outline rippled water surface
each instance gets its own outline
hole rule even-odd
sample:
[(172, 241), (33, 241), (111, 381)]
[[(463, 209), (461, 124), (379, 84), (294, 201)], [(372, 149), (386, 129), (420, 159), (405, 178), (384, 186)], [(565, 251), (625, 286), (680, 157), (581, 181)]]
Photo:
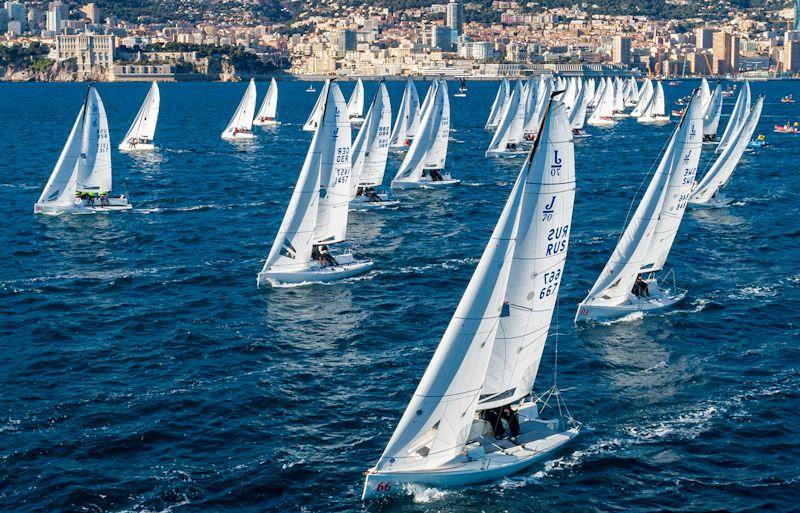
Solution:
[[(56, 160), (86, 91), (81, 84), (0, 84), (0, 217), (0, 511), (94, 512), (359, 511), (362, 473), (378, 459), (452, 314), (510, 190), (520, 161), (482, 158), (491, 136), (482, 129), (497, 83), (474, 83), (466, 99), (452, 98), (453, 135), (447, 166), (465, 185), (447, 190), (404, 194), (401, 208), (352, 214), (349, 232), (355, 245), (377, 261), (373, 274), (336, 285), (257, 290), (255, 280), (281, 219), (311, 137), (299, 129), (315, 99), (301, 83), (280, 82), (279, 129), (259, 131), (258, 142), (237, 147), (218, 138), (246, 85), (242, 84), (163, 84), (157, 153), (143, 157), (113, 153), (115, 189), (128, 192), (135, 210), (110, 216), (35, 217), (31, 210)], [(798, 136), (772, 134), (771, 125), (800, 118), (800, 106), (778, 102), (783, 93), (800, 94), (797, 82), (752, 83), (753, 92), (768, 94), (759, 128), (772, 145), (744, 158), (725, 193), (737, 199), (728, 209), (688, 211), (670, 257), (680, 285), (689, 289), (687, 302), (674, 311), (580, 330), (571, 325), (576, 306), (600, 272), (622, 227), (631, 200), (672, 129), (645, 127), (627, 119), (611, 130), (589, 129), (593, 137), (576, 144), (577, 190), (572, 243), (552, 334), (558, 332), (559, 383), (573, 415), (586, 425), (581, 437), (552, 460), (501, 482), (454, 491), (415, 487), (407, 498), (367, 510), (428, 511), (790, 511), (800, 502), (798, 294), (800, 250)], [(148, 84), (100, 84), (115, 148), (147, 92)], [(552, 384), (555, 339), (551, 337), (536, 387)], [(693, 84), (666, 87), (669, 102), (689, 92)], [(402, 83), (389, 84), (394, 106), (398, 106)], [(396, 171), (400, 158), (392, 157), (388, 173)], [(724, 123), (734, 101), (726, 101)], [(377, 85), (366, 83), (369, 98)]]

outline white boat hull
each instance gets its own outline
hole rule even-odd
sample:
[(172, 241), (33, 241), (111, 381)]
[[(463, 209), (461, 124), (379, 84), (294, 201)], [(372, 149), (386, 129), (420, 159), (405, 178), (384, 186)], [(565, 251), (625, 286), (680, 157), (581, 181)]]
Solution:
[(151, 143), (144, 144), (140, 143), (134, 145), (127, 143), (121, 143), (118, 147), (119, 151), (128, 152), (132, 152), (155, 151), (155, 145)]
[(586, 123), (592, 126), (603, 127), (608, 127), (616, 125), (616, 120), (606, 118), (602, 118), (598, 120), (593, 120), (590, 118)]
[(280, 121), (273, 119), (266, 119), (264, 120), (256, 119), (252, 122), (254, 126), (277, 126), (281, 124)]
[(368, 198), (362, 195), (355, 198), (350, 201), (350, 209), (352, 210), (385, 208), (398, 205), (400, 201), (391, 197), (386, 193), (382, 193), (378, 192), (377, 195), (380, 199), (380, 201), (376, 201)]
[(646, 118), (642, 117), (637, 118), (637, 122), (648, 125), (664, 125), (670, 123), (670, 117), (666, 116), (657, 116), (651, 117)]
[(244, 133), (240, 132), (236, 134), (224, 134), (221, 136), (223, 140), (230, 141), (247, 141), (255, 139), (255, 135), (251, 132)]
[(443, 180), (437, 181), (433, 181), (427, 176), (422, 178), (418, 181), (392, 181), (391, 187), (394, 189), (409, 189), (432, 188), (442, 188), (460, 184), (462, 182), (456, 179), (452, 179), (449, 174), (443, 174)]
[(485, 157), (514, 157), (522, 155), (527, 155), (528, 151), (522, 148), (521, 149), (521, 143), (516, 150), (487, 150), (485, 153)]
[(578, 436), (580, 427), (573, 427), (562, 431), (558, 421), (543, 421), (535, 418), (527, 419), (523, 416), (528, 408), (536, 409), (536, 404), (529, 403), (519, 408), (521, 433), (518, 439), (520, 443), (516, 445), (504, 440), (509, 448), (485, 453), (481, 456), (461, 456), (455, 460), (438, 468), (412, 471), (378, 471), (373, 468), (367, 471), (361, 500), (371, 500), (406, 494), (406, 485), (413, 484), (447, 488), (460, 487), (495, 481), (503, 477), (517, 473), (534, 464), (550, 457), (557, 451)]
[(94, 205), (88, 205), (88, 203), (79, 202), (72, 205), (51, 205), (38, 203), (34, 205), (34, 214), (52, 215), (55, 216), (65, 214), (85, 214), (104, 213), (118, 211), (131, 210), (132, 206), (124, 196), (108, 199), (108, 205), (101, 205), (99, 198)]
[(634, 313), (641, 312), (646, 313), (671, 307), (676, 305), (685, 299), (687, 291), (679, 290), (673, 293), (668, 289), (660, 289), (654, 281), (648, 281), (649, 297), (638, 297), (631, 294), (627, 300), (620, 304), (594, 304), (580, 303), (574, 322), (578, 323), (611, 320)]
[(339, 264), (331, 266), (321, 266), (313, 261), (308, 268), (296, 271), (263, 271), (258, 274), (257, 283), (259, 287), (267, 285), (325, 283), (342, 280), (368, 272), (373, 268), (374, 262), (369, 259), (355, 259), (352, 254), (334, 255)]
[(728, 206), (732, 203), (733, 199), (722, 196), (713, 197), (707, 201), (700, 201), (694, 200), (690, 198), (688, 201), (688, 206), (695, 208), (723, 208)]

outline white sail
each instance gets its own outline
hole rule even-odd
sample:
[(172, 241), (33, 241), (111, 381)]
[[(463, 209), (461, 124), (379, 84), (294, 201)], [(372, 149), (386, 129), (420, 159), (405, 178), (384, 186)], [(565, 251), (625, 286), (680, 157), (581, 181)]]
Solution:
[(222, 139), (227, 139), (236, 138), (236, 134), (241, 133), (246, 133), (251, 132), (255, 111), (257, 96), (255, 82), (252, 78), (234, 114), (222, 134)]
[(722, 136), (716, 149), (717, 153), (721, 152), (739, 129), (748, 115), (750, 108), (751, 97), (749, 83), (745, 81), (741, 88), (732, 112)]
[(265, 97), (256, 115), (256, 119), (258, 122), (273, 121), (277, 119), (278, 91), (278, 86), (276, 80), (272, 78)]
[[(311, 261), (312, 245), (317, 242), (314, 236), (319, 216), (321, 196), (329, 191), (330, 179), (346, 168), (345, 178), (349, 178), (349, 149), (350, 125), (346, 115), (346, 105), (338, 87), (325, 87), (327, 94), (323, 102), (319, 128), (314, 135), (287, 209), (269, 254), (264, 265), (262, 272), (269, 270), (290, 272), (306, 269)], [(341, 223), (329, 223), (330, 205), (327, 204), (326, 227), (330, 228)], [(345, 180), (345, 185), (349, 187), (349, 180)], [(336, 163), (338, 158), (345, 161)], [(347, 211), (345, 206), (345, 225)]]
[(434, 108), (438, 109), (438, 128), (435, 128), (435, 134), (433, 143), (425, 159), (425, 169), (432, 169), (441, 170), (445, 168), (449, 140), (450, 128), (450, 104), (447, 83), (444, 79), (440, 79)]
[(122, 146), (141, 143), (152, 143), (154, 137), (157, 124), (160, 104), (160, 92), (157, 83), (153, 82), (144, 101), (139, 110), (136, 117), (122, 141)]
[(516, 245), (505, 297), (507, 310), (501, 315), (485, 379), (480, 395), (478, 409), (494, 408), (517, 401), (530, 393), (538, 371), (563, 273), (569, 241), (575, 190), (574, 151), (571, 128), (564, 105), (553, 101), (548, 121), (533, 157), (531, 168), (536, 170), (528, 175), (520, 211)]
[(417, 90), (411, 77), (408, 77), (399, 109), (398, 114), (390, 139), (390, 147), (395, 148), (401, 148), (406, 146), (406, 141), (414, 137), (418, 129), (420, 118), (420, 104)]
[(705, 139), (715, 139), (720, 119), (723, 104), (722, 89), (720, 84), (718, 84), (712, 94), (707, 109), (704, 114), (703, 133)]
[(503, 78), (499, 87), (488, 118), (485, 127), (487, 129), (492, 129), (496, 128), (498, 124), (503, 111), (504, 106), (510, 95), (510, 87), (507, 79)]
[(704, 115), (708, 109), (711, 99), (711, 91), (707, 79), (703, 78), (701, 81), (699, 93), (700, 98), (701, 102), (701, 111)]
[(362, 125), (355, 139), (352, 149), (351, 198), (356, 195), (358, 187), (376, 187), (382, 183), (388, 156), (389, 144), (389, 133), (391, 122), (391, 108), (388, 92), (385, 84), (381, 82)]
[(589, 78), (586, 82), (584, 86), (586, 99), (587, 103), (587, 108), (593, 108), (592, 102), (594, 98), (596, 91), (596, 83), (594, 78)]
[(436, 100), (423, 102), (422, 116), (418, 131), (392, 182), (403, 181), (418, 182), (422, 177), (422, 173), (429, 160), (428, 154), (433, 146), (440, 128), (440, 121), (442, 114), (443, 100), (438, 92), (440, 88), (437, 81), (434, 81), (429, 89), (427, 98), (436, 98)]
[[(620, 304), (628, 299), (637, 276), (642, 272), (643, 267), (654, 264), (653, 260), (647, 260), (654, 237), (666, 199), (674, 190), (668, 194), (667, 189), (675, 180), (692, 182), (700, 153), (702, 134), (701, 109), (699, 103), (699, 98), (696, 94), (687, 109), (687, 113), (676, 128), (660, 162), (638, 206), (620, 238), (609, 260), (582, 304)], [(685, 205), (678, 210), (681, 216)], [(673, 217), (676, 212), (667, 213)], [(670, 201), (674, 209), (677, 205)]]
[(605, 94), (606, 82), (603, 78), (599, 78), (590, 106), (595, 110), (600, 103), (604, 94)]
[(616, 113), (621, 113), (625, 110), (624, 99), (625, 99), (624, 86), (623, 82), (617, 77), (614, 82), (614, 102), (613, 111)]
[(525, 108), (523, 124), (523, 135), (531, 134), (535, 132), (534, 123), (539, 89), (535, 80), (531, 79), (528, 79), (525, 91)]
[(637, 104), (639, 96), (639, 90), (638, 85), (634, 77), (630, 77), (628, 81), (628, 94), (626, 97), (625, 102), (626, 106), (634, 106)]
[(361, 78), (358, 78), (355, 87), (347, 104), (347, 111), (350, 119), (361, 119), (363, 114), (364, 106), (364, 86)]
[(85, 101), (75, 121), (57, 162), (37, 202), (37, 208), (46, 205), (61, 206), (65, 207), (70, 206), (75, 202), (76, 182), (76, 167), (81, 154), (84, 114), (86, 103)]
[(112, 170), (110, 144), (108, 125), (106, 114), (102, 100), (94, 87), (90, 87), (85, 106), (81, 137), (81, 153), (77, 163), (76, 174), (76, 192), (83, 192), (101, 194), (111, 191), (112, 187)]
[(656, 81), (653, 94), (638, 119), (641, 122), (646, 122), (658, 118), (666, 117), (665, 95), (661, 81)]
[(534, 112), (533, 117), (529, 120), (524, 129), (524, 133), (532, 135), (537, 133), (541, 125), (553, 89), (554, 83), (552, 79), (542, 77), (539, 84), (537, 96), (536, 108)]
[(712, 199), (727, 182), (741, 159), (749, 143), (759, 121), (763, 105), (764, 97), (759, 97), (750, 112), (744, 123), (733, 137), (694, 189), (689, 200), (692, 203), (705, 203)]
[(647, 78), (640, 91), (639, 99), (638, 99), (636, 107), (631, 111), (630, 116), (639, 118), (638, 117), (642, 115), (646, 107), (648, 106), (655, 91), (651, 80)]
[(585, 122), (588, 102), (587, 93), (591, 92), (585, 87), (583, 87), (577, 97), (575, 105), (569, 115), (569, 121), (570, 125), (573, 130), (579, 130), (583, 129)]
[(602, 96), (599, 101), (588, 121), (589, 125), (605, 125), (614, 123), (612, 119), (613, 117), (615, 93), (613, 85), (610, 81), (606, 81), (603, 90)]
[[(551, 176), (552, 166), (557, 159), (549, 143), (562, 144), (562, 133), (571, 136), (563, 103), (552, 109), (560, 112), (553, 122), (548, 121), (542, 131), (542, 148), (534, 151), (524, 164), (487, 245), (452, 319), (399, 423), (376, 466), (377, 471), (395, 471), (435, 469), (461, 455), (467, 441), (499, 326), (504, 316), (503, 302), (508, 300), (509, 278), (516, 266), (522, 266), (518, 274), (529, 268), (528, 261), (543, 257), (552, 224), (540, 224), (540, 216), (549, 202), (542, 191), (558, 185), (550, 181), (565, 178)], [(525, 296), (517, 306), (525, 310), (539, 307)], [(524, 275), (528, 289), (540, 282), (541, 278)], [(566, 153), (571, 154), (571, 149), (560, 149)]]
[(507, 151), (508, 145), (521, 143), (523, 134), (523, 127), (525, 112), (525, 106), (523, 96), (525, 94), (521, 85), (521, 81), (517, 81), (508, 100), (505, 104), (503, 110), (499, 123), (488, 148), (486, 152), (486, 157), (494, 153)]
[(310, 114), (303, 127), (303, 131), (315, 131), (320, 123), (322, 118), (324, 107), (327, 101), (331, 82), (329, 78), (325, 83), (320, 93)]

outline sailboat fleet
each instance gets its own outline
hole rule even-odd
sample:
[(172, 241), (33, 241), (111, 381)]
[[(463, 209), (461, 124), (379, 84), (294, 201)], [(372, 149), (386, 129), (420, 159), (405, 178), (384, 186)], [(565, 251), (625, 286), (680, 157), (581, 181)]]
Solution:
[[(662, 125), (670, 122), (661, 81), (609, 78), (543, 77), (500, 83), (484, 128), (493, 132), (485, 157), (525, 157), (487, 245), (436, 350), (380, 458), (365, 474), (362, 496), (365, 500), (395, 495), (410, 484), (452, 487), (491, 481), (516, 473), (550, 456), (580, 434), (581, 426), (565, 406), (557, 383), (541, 388), (537, 378), (565, 270), (576, 188), (575, 141), (589, 137), (585, 125), (608, 128), (630, 117), (643, 124)], [(407, 78), (393, 125), (389, 93), (383, 80), (367, 104), (363, 82), (358, 78), (347, 102), (337, 81), (326, 80), (302, 130), (314, 132), (283, 218), (257, 278), (257, 286), (291, 286), (339, 281), (371, 271), (375, 262), (351, 248), (347, 237), (350, 208), (376, 208), (399, 204), (383, 187), (390, 151), (406, 152), (389, 185), (394, 190), (429, 189), (458, 185), (446, 166), (451, 127), (449, 87), (444, 79), (432, 79), (422, 102), (413, 79)], [(717, 138), (725, 96), (719, 84), (712, 90), (704, 79), (683, 111), (609, 257), (575, 315), (575, 323), (584, 324), (669, 308), (683, 300), (689, 292), (679, 288), (668, 263), (686, 208), (724, 207), (732, 202), (721, 193), (744, 154), (760, 120), (764, 97), (752, 101), (749, 84), (744, 82), (721, 137)], [(113, 196), (110, 136), (105, 109), (97, 90), (91, 85), (58, 160), (33, 212), (51, 215), (108, 212), (133, 208), (125, 195)], [(278, 84), (273, 78), (258, 111), (256, 84), (251, 80), (221, 137), (228, 142), (254, 140), (253, 126), (278, 126)], [(120, 152), (153, 151), (160, 104), (159, 85), (153, 83), (119, 148)], [(714, 145), (713, 162), (697, 177), (703, 146)], [(466, 95), (466, 83), (462, 81), (455, 98)]]

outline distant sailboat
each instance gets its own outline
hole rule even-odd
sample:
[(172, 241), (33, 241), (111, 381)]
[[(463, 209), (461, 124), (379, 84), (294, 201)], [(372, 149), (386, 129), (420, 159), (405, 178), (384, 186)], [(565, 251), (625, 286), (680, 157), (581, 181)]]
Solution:
[(751, 95), (749, 83), (746, 80), (744, 84), (740, 89), (738, 97), (723, 134), (715, 151), (717, 153), (721, 152), (741, 127), (750, 111)]
[(324, 107), (328, 97), (328, 91), (332, 82), (329, 78), (325, 83), (320, 94), (317, 99), (313, 108), (303, 127), (303, 131), (315, 131), (321, 121)]
[(655, 92), (651, 79), (647, 78), (644, 83), (640, 91), (636, 106), (633, 109), (630, 114), (631, 117), (637, 118), (641, 116), (647, 106), (648, 107), (650, 101)]
[(502, 115), (488, 149), (485, 153), (485, 157), (498, 156), (505, 156), (526, 153), (522, 146), (525, 112), (526, 108), (525, 101), (526, 93), (521, 85), (521, 81), (517, 81), (512, 91), (510, 98), (505, 103)]
[(348, 100), (347, 109), (348, 115), (351, 123), (355, 124), (359, 124), (363, 122), (364, 98), (365, 93), (364, 90), (364, 86), (361, 78), (358, 78), (354, 89), (349, 101)]
[(388, 157), (391, 120), (391, 108), (389, 96), (385, 83), (381, 82), (369, 108), (363, 124), (354, 141), (351, 155), (352, 163), (352, 184), (351, 205), (361, 208), (368, 207), (384, 207), (400, 203), (375, 189), (382, 184)]
[(656, 274), (663, 269), (681, 222), (694, 179), (702, 148), (702, 110), (699, 96), (695, 94), (684, 115), (674, 132), (659, 164), (637, 208), (620, 238), (608, 262), (584, 301), (579, 305), (575, 319), (576, 323), (614, 318), (641, 311), (646, 312), (665, 308), (680, 302), (685, 296), (686, 290), (671, 290), (664, 285), (666, 275), (660, 283)]
[(460, 97), (458, 98), (466, 97), (467, 93), (467, 87), (466, 80), (462, 77), (460, 81), (459, 87), (457, 91), (454, 95), (454, 97)]
[(489, 116), (485, 125), (485, 129), (490, 130), (494, 130), (498, 125), (506, 102), (510, 96), (510, 86), (507, 79), (503, 78), (498, 89), (494, 102), (493, 102)]
[(664, 91), (661, 81), (655, 81), (654, 91), (642, 112), (638, 117), (637, 121), (643, 124), (660, 125), (666, 124), (670, 122), (670, 118), (666, 111)]
[(105, 212), (131, 209), (132, 207), (125, 196), (113, 197), (109, 196), (112, 189), (112, 171), (110, 139), (106, 114), (102, 100), (94, 87), (90, 85), (83, 105), (74, 124), (66, 143), (46, 185), (34, 207), (34, 213), (51, 215)]
[(420, 118), (420, 103), (417, 90), (411, 77), (407, 77), (406, 83), (398, 113), (396, 121), (390, 137), (390, 149), (403, 149), (411, 145), (411, 142), (416, 134), (419, 126)]
[(255, 111), (257, 96), (255, 83), (252, 78), (235, 112), (221, 136), (225, 140), (233, 141), (242, 140), (251, 140), (255, 137), (252, 131), (253, 119)]
[(278, 91), (278, 86), (276, 80), (272, 78), (265, 97), (253, 122), (254, 125), (261, 126), (270, 126), (279, 125), (280, 123), (277, 119)]
[(712, 93), (711, 98), (708, 104), (707, 109), (704, 115), (703, 136), (703, 142), (715, 142), (723, 105), (722, 88), (720, 84), (718, 84)]
[(606, 79), (602, 88), (602, 95), (599, 100), (596, 107), (587, 121), (589, 125), (601, 127), (608, 127), (616, 125), (617, 122), (614, 118), (614, 112), (615, 92), (614, 87), (610, 79)]
[(373, 265), (372, 260), (356, 258), (351, 252), (333, 255), (328, 251), (328, 245), (345, 242), (346, 238), (348, 207), (351, 192), (350, 123), (346, 114), (346, 104), (337, 83), (327, 84), (319, 126), (314, 135), (292, 196), (270, 252), (260, 273), (257, 282), (259, 286), (266, 285), (328, 282), (343, 279), (369, 271)]
[(452, 179), (449, 173), (442, 173), (445, 166), (449, 138), (450, 122), (450, 108), (446, 82), (434, 78), (422, 108), (422, 118), (420, 122), (419, 129), (392, 182), (392, 188), (399, 189), (441, 187), (459, 184), (460, 180)]
[[(546, 458), (578, 436), (581, 425), (568, 414), (556, 383), (538, 397), (532, 394), (557, 299), (568, 248), (575, 189), (573, 142), (564, 104), (554, 100), (548, 103), (539, 137), (521, 169), (489, 241), (454, 314), (416, 390), (377, 464), (366, 473), (362, 497), (365, 501), (402, 493), (408, 483), (442, 487), (457, 487), (492, 481), (521, 471)], [(548, 408), (556, 418), (543, 418)], [(500, 417), (508, 421), (505, 429)]]
[(160, 92), (157, 83), (153, 82), (137, 115), (124, 138), (117, 148), (121, 151), (151, 151), (155, 149), (153, 141), (158, 118), (160, 102)]
[(316, 91), (316, 90), (313, 83), (310, 83), (306, 90), (305, 91), (309, 93), (317, 92)]
[(720, 189), (727, 183), (749, 144), (760, 118), (764, 97), (759, 97), (744, 122), (732, 137), (730, 143), (726, 145), (722, 152), (693, 190), (689, 200), (689, 205), (696, 207), (720, 207), (727, 206), (732, 200), (724, 197), (719, 194)]
[(586, 138), (591, 136), (583, 130), (585, 122), (588, 102), (587, 93), (591, 93), (585, 85), (580, 91), (576, 100), (575, 105), (569, 115), (569, 120), (573, 133), (573, 138)]

